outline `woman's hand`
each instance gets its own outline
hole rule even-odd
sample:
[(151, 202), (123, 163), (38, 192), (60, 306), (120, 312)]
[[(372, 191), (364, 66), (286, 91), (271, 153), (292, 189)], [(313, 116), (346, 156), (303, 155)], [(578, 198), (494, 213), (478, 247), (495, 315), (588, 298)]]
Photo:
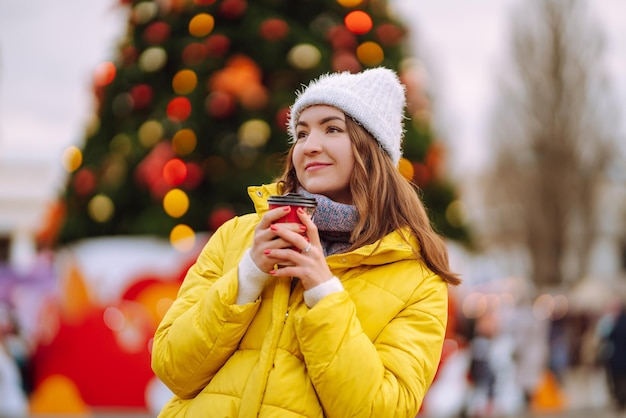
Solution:
[(325, 258), (321, 245), (317, 228), (308, 214), (301, 208), (297, 208), (297, 215), (302, 224), (277, 223), (270, 226), (269, 230), (281, 244), (276, 246), (269, 245), (264, 247), (263, 252), (265, 264), (279, 264), (278, 268), (265, 270), (276, 276), (298, 277), (306, 290), (328, 280), (333, 277)]
[[(290, 248), (295, 244), (282, 238), (276, 233), (274, 223), (292, 211), (290, 206), (284, 206), (273, 209), (267, 211), (255, 229), (253, 243), (250, 252), (250, 256), (258, 268), (264, 272), (268, 273), (273, 270), (277, 260), (267, 256), (273, 250)], [(298, 223), (280, 223), (280, 227), (282, 231), (289, 231), (295, 234), (303, 234), (306, 228), (302, 225)]]

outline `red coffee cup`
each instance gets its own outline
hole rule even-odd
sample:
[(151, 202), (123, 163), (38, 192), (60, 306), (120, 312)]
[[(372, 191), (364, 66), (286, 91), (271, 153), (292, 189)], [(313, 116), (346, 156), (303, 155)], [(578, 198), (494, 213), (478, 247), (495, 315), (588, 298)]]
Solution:
[(317, 206), (317, 201), (313, 198), (309, 198), (296, 193), (289, 193), (285, 195), (273, 195), (268, 198), (269, 209), (273, 209), (278, 207), (287, 206), (291, 206), (291, 211), (283, 217), (274, 222), (276, 223), (301, 223), (297, 215), (297, 211), (298, 207), (302, 207), (310, 216), (312, 216)]
[[(311, 217), (313, 214), (317, 206), (317, 201), (313, 198), (309, 198), (296, 193), (289, 193), (285, 195), (273, 195), (268, 198), (269, 209), (272, 209), (285, 206), (290, 206), (291, 210), (289, 213), (273, 222), (276, 223), (301, 223), (301, 222), (297, 214), (297, 208), (302, 207)], [(294, 246), (293, 250), (298, 250)]]

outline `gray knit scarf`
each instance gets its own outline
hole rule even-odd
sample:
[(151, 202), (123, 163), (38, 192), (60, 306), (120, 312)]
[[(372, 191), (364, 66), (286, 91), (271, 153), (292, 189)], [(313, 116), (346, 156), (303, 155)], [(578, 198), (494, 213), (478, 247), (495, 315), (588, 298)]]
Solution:
[(323, 195), (310, 193), (300, 187), (297, 192), (309, 198), (314, 198), (317, 202), (317, 207), (312, 219), (318, 228), (321, 242), (326, 255), (330, 255), (343, 252), (350, 246), (350, 236), (356, 225), (358, 218), (358, 212), (356, 206), (339, 203), (334, 201)]

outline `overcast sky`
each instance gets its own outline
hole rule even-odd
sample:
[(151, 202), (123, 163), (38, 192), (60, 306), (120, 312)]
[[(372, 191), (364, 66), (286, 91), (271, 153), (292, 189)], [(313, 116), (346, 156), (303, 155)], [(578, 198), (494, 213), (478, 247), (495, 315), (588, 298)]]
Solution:
[[(490, 103), (494, 99), (493, 82), (506, 52), (510, 9), (521, 0), (474, 0), (470, 2), (459, 0), (393, 0), (396, 9), (413, 21), (413, 42), (419, 54), (423, 56), (433, 71), (433, 93), (436, 98), (439, 115), (445, 122), (445, 137), (451, 157), (451, 170), (459, 177), (464, 177), (466, 173), (477, 171), (489, 156), (489, 151), (485, 145), (485, 131), (488, 120)], [(616, 95), (620, 104), (622, 119), (626, 121), (626, 0), (589, 0), (589, 11), (599, 22), (607, 40), (605, 62), (607, 74), (616, 87)], [(622, 125), (622, 139), (626, 133)]]
[[(65, 0), (0, 0), (0, 155), (39, 152), (48, 156), (57, 165), (60, 152), (70, 144), (80, 144), (87, 118), (93, 106), (90, 90), (93, 71), (100, 62), (111, 58), (126, 24), (124, 10), (117, 7), (119, 0), (91, 0), (87, 1)], [(428, 62), (439, 110), (448, 124), (444, 137), (450, 149), (451, 164), (457, 172), (479, 167), (487, 154), (483, 145), (486, 110), (492, 95), (490, 83), (502, 54), (510, 0), (392, 0), (393, 7), (409, 20), (418, 49)], [(592, 0), (591, 2), (606, 30), (608, 41), (607, 67), (617, 86), (622, 104), (626, 103), (626, 0)]]

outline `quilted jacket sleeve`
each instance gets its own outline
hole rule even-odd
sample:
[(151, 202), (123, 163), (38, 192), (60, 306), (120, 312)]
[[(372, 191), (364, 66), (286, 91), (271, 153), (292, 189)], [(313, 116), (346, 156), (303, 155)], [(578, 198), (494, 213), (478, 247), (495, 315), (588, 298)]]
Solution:
[(237, 266), (224, 272), (224, 259), (227, 248), (225, 239), (232, 235), (237, 226), (238, 218), (234, 218), (216, 231), (202, 251), (194, 265), (189, 269), (175, 301), (166, 314), (156, 331), (152, 350), (152, 368), (156, 375), (180, 398), (191, 398), (201, 391), (236, 349), (239, 342), (246, 331), (258, 308), (258, 302), (240, 306), (235, 304), (238, 289)]
[(424, 278), (402, 308), (373, 341), (365, 334), (358, 319), (355, 305), (346, 291), (327, 296), (300, 318), (297, 323), (298, 338), (306, 361), (308, 370), (327, 417), (415, 417), (437, 370), (444, 338), (447, 318), (447, 286), (438, 276), (433, 275)]

